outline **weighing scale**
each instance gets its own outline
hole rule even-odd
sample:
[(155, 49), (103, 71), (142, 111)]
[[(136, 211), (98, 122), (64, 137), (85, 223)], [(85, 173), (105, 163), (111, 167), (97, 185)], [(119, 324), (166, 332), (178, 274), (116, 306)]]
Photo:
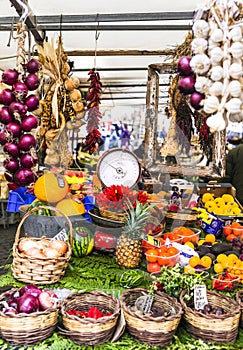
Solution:
[(114, 185), (122, 185), (131, 188), (135, 186), (139, 179), (141, 174), (141, 167), (137, 157), (131, 151), (120, 148), (114, 148), (103, 153), (99, 160), (97, 164), (97, 175), (101, 183), (104, 187), (108, 187)]

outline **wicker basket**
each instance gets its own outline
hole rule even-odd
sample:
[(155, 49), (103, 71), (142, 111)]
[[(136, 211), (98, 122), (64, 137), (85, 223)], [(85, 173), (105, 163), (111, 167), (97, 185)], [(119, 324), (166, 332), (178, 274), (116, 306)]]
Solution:
[[(24, 230), (27, 235), (32, 236), (39, 238), (43, 236), (43, 235), (49, 238), (53, 237), (60, 232), (62, 228), (68, 229), (69, 225), (63, 216), (56, 216), (54, 211), (52, 216), (41, 215), (37, 214), (37, 215), (33, 213), (26, 218), (23, 225)], [(71, 222), (73, 227), (91, 225), (87, 221), (87, 219), (81, 215), (75, 215), (71, 216), (68, 216)], [(29, 205), (23, 205), (19, 207), (21, 219), (28, 211)]]
[[(53, 308), (43, 311), (36, 312), (29, 314), (3, 315), (0, 315), (0, 334), (2, 338), (6, 340), (9, 344), (22, 345), (34, 345), (39, 343), (45, 339), (51, 336), (55, 329), (58, 319), (58, 308)], [(0, 295), (0, 301), (5, 300), (9, 293), (19, 290), (15, 288)]]
[[(89, 291), (91, 292), (79, 293), (72, 293), (61, 302), (61, 312), (64, 329), (59, 327), (60, 333), (71, 339), (74, 343), (82, 345), (97, 345), (102, 344), (110, 340), (115, 330), (120, 311), (120, 304), (118, 300), (110, 294), (99, 291)], [(97, 319), (89, 318), (80, 318), (76, 316), (70, 315), (66, 312), (70, 309), (74, 309), (87, 311), (92, 306), (94, 306), (101, 310), (105, 310), (113, 314), (112, 315)]]
[(127, 219), (127, 213), (126, 211), (120, 212), (111, 211), (99, 208), (101, 216), (110, 220), (125, 222)]
[(193, 212), (190, 210), (185, 210), (181, 212), (169, 212), (169, 211), (165, 213), (165, 217), (166, 223), (167, 225), (180, 226), (187, 226), (191, 227), (195, 225), (197, 218), (197, 212)]
[(127, 329), (130, 335), (139, 342), (154, 346), (166, 346), (171, 343), (181, 318), (182, 314), (182, 307), (175, 298), (170, 296), (163, 292), (157, 291), (154, 296), (155, 300), (153, 305), (158, 309), (166, 307), (175, 310), (174, 314), (166, 317), (164, 316), (155, 317), (150, 315), (142, 316), (137, 313), (132, 311), (131, 307), (134, 306), (136, 300), (145, 293), (147, 294), (147, 290), (140, 288), (135, 288), (123, 292), (120, 301), (126, 322)]
[[(71, 250), (72, 243), (73, 231), (71, 222), (67, 216), (63, 212), (56, 208), (52, 207), (44, 207), (40, 206), (33, 209), (24, 215), (18, 226), (15, 237), (15, 241), (13, 247), (13, 257), (12, 268), (13, 276), (18, 280), (26, 283), (39, 284), (51, 284), (59, 281), (63, 277), (72, 253), (72, 248)], [(19, 243), (22, 238), (20, 238), (21, 228), (26, 218), (32, 213), (37, 210), (46, 208), (55, 211), (63, 216), (68, 224), (69, 228), (70, 236), (70, 245), (68, 242), (68, 247), (67, 251), (64, 256), (57, 258), (49, 259), (51, 258), (38, 258), (30, 257), (19, 251), (18, 246)], [(39, 241), (41, 238), (32, 237), (33, 240)], [(46, 239), (52, 240), (48, 238)]]
[(183, 320), (186, 329), (189, 334), (194, 338), (203, 340), (204, 342), (235, 343), (238, 333), (240, 317), (240, 307), (235, 300), (226, 296), (213, 292), (207, 291), (207, 296), (209, 304), (215, 307), (221, 307), (225, 312), (224, 314), (218, 316), (211, 314), (206, 315), (200, 312), (195, 310), (190, 307), (190, 302), (186, 302), (184, 298), (186, 291), (182, 291), (180, 297), (180, 301), (184, 311)]
[(241, 313), (240, 322), (240, 327), (243, 328), (243, 290), (239, 290), (238, 292), (237, 290), (236, 296), (236, 300), (237, 302), (240, 306)]

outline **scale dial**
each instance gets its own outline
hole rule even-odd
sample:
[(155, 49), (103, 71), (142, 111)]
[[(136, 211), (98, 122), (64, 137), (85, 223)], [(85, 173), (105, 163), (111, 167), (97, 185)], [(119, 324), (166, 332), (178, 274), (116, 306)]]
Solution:
[(119, 148), (114, 148), (114, 149), (106, 151), (100, 158), (97, 165), (97, 174), (102, 184), (106, 187), (113, 185), (121, 185), (126, 186), (131, 188), (136, 184), (140, 177), (141, 171), (141, 167), (139, 162), (136, 156), (130, 151)]

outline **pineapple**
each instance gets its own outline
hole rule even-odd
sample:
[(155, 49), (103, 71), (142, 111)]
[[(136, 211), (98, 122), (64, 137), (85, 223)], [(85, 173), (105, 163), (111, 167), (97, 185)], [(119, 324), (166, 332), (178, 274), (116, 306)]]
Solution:
[(129, 210), (129, 214), (126, 221), (123, 229), (121, 235), (118, 240), (116, 250), (116, 261), (118, 265), (123, 267), (130, 268), (136, 268), (139, 264), (141, 260), (142, 256), (142, 242), (143, 230), (151, 213), (150, 212), (152, 206), (147, 204), (143, 205), (138, 200), (136, 203), (136, 208), (131, 207)]

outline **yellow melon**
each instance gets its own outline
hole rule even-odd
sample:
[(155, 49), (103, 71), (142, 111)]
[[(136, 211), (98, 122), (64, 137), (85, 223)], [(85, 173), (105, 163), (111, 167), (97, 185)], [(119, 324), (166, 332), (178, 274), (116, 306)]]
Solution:
[[(56, 208), (57, 208), (62, 211), (62, 212), (68, 216), (81, 215), (85, 213), (85, 208), (83, 203), (81, 202), (77, 202), (77, 201), (70, 198), (65, 198), (56, 204)], [(58, 216), (62, 215), (58, 213), (57, 213)]]
[(68, 184), (66, 180), (62, 175), (58, 174), (57, 175), (51, 172), (44, 174), (38, 178), (34, 185), (34, 193), (37, 198), (38, 199), (42, 201), (46, 201), (50, 203), (56, 203), (65, 198), (68, 192)]

